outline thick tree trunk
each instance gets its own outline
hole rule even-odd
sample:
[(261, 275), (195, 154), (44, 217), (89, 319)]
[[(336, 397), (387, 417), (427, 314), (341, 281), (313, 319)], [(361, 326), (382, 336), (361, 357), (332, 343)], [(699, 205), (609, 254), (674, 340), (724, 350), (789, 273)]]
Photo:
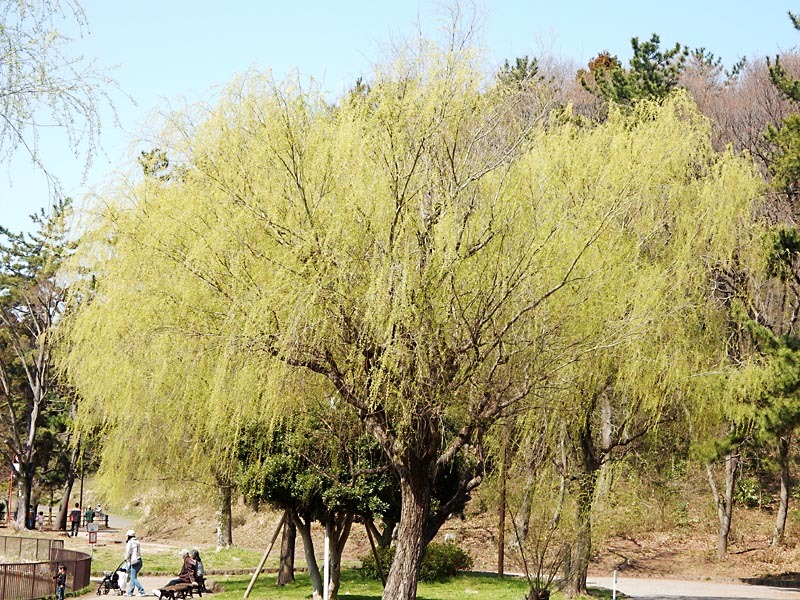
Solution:
[(591, 521), (597, 471), (583, 473), (579, 482), (579, 490), (576, 500), (576, 513), (577, 529), (574, 542), (571, 547), (570, 566), (570, 576), (567, 584), (566, 591), (568, 596), (587, 595), (586, 583), (592, 548), (591, 541), (592, 532)]
[(777, 447), (777, 455), (780, 472), (780, 484), (779, 503), (776, 515), (776, 519), (772, 546), (780, 545), (784, 543), (785, 528), (788, 511), (790, 484), (789, 461), (790, 435), (779, 437)]
[(28, 514), (31, 503), (33, 476), (33, 466), (26, 463), (20, 463), (20, 471), (19, 475), (15, 480), (17, 492), (16, 517), (16, 527), (21, 530), (28, 528)]
[(217, 513), (217, 548), (228, 548), (233, 545), (232, 534), (232, 486), (228, 483), (217, 481), (218, 492)]
[(727, 555), (728, 540), (732, 521), (733, 491), (734, 492), (739, 455), (730, 453), (725, 456), (725, 494), (720, 494), (715, 480), (711, 463), (707, 463), (706, 468), (709, 481), (715, 500), (719, 524), (717, 543), (717, 558), (721, 560)]
[(313, 541), (311, 534), (311, 519), (307, 517), (305, 521), (298, 515), (293, 513), (292, 518), (303, 542), (304, 554), (308, 571), (312, 586), (312, 590), (321, 596), (323, 591), (322, 582), (322, 577), (316, 559)]
[(294, 565), (296, 541), (297, 529), (293, 519), (289, 510), (287, 509), (283, 527), (281, 544), (280, 561), (276, 585), (282, 586), (295, 582), (294, 573)]
[(391, 566), (382, 598), (386, 600), (415, 600), (420, 565), (428, 541), (425, 536), (426, 523), (430, 512), (431, 492), (431, 482), (427, 475), (427, 469), (413, 467), (400, 477), (401, 499), (401, 514), (398, 526), (395, 558)]
[(591, 555), (591, 527), (592, 509), (595, 496), (598, 474), (602, 464), (599, 452), (595, 445), (588, 419), (579, 435), (579, 453), (577, 460), (579, 471), (577, 475), (577, 494), (575, 507), (577, 528), (575, 540), (571, 548), (570, 567), (570, 575), (565, 590), (569, 597), (587, 594), (586, 582)]

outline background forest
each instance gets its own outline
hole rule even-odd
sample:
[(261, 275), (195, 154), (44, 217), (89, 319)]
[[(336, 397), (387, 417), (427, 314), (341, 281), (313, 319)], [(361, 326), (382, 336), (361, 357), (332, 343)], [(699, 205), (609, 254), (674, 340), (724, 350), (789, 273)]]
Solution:
[[(342, 558), (355, 525), (368, 532), (370, 546), (394, 548), (383, 597), (414, 599), (425, 549), (459, 518), (494, 520), (501, 572), (506, 548), (528, 571), (533, 598), (555, 585), (556, 572), (569, 595), (585, 594), (587, 573), (599, 545), (631, 524), (662, 531), (714, 520), (716, 559), (726, 560), (737, 505), (770, 511), (773, 552), (792, 542), (796, 429), (800, 421), (800, 234), (797, 229), (800, 168), (800, 61), (795, 53), (744, 60), (727, 70), (710, 51), (633, 38), (629, 64), (603, 51), (579, 69), (547, 56), (524, 56), (490, 67), (455, 10), (446, 41), (412, 39), (337, 99), (305, 82), (249, 72), (229, 84), (216, 101), (165, 115), (160, 136), (79, 222), (66, 198), (38, 217), (35, 235), (2, 230), (0, 250), (0, 451), (19, 491), (15, 526), (25, 528), (26, 507), (59, 502), (62, 529), (78, 478), (90, 473), (102, 502), (120, 507), (147, 497), (157, 519), (159, 489), (190, 488), (193, 504), (216, 504), (217, 547), (235, 545), (233, 512), (241, 504), (283, 512), (282, 578), (292, 578), (295, 539), (299, 534), (314, 590), (323, 591), (313, 527), (322, 526), (331, 537), (332, 593), (337, 594)], [(711, 512), (689, 504), (685, 491), (702, 481)], [(99, 102), (89, 73), (77, 73), (73, 84)], [(4, 143), (26, 147), (7, 116)], [(74, 94), (74, 88), (55, 81), (52, 96)]]

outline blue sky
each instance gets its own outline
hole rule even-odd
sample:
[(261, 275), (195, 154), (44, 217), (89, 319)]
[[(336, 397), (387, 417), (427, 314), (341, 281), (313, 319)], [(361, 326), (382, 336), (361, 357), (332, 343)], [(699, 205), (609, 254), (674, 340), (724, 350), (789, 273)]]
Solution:
[[(270, 69), (279, 80), (295, 69), (304, 77), (314, 77), (334, 97), (381, 60), (390, 41), (408, 37), (419, 31), (434, 38), (442, 31), (445, 3), (419, 0), (226, 0), (139, 0), (132, 2), (109, 0), (83, 0), (90, 31), (74, 43), (75, 51), (112, 68), (111, 74), (136, 104), (121, 94), (114, 94), (121, 127), (114, 127), (107, 113), (101, 139), (106, 154), (97, 157), (86, 181), (81, 181), (82, 164), (68, 154), (58, 136), (50, 133), (43, 139), (42, 158), (63, 182), (66, 192), (78, 201), (119, 170), (126, 170), (139, 150), (148, 146), (134, 142), (153, 125), (152, 114), (184, 99), (193, 102), (213, 98), (213, 89), (249, 69)], [(782, 1), (678, 0), (654, 3), (624, 0), (592, 1), (488, 0), (476, 6), (481, 18), (481, 35), (491, 64), (519, 56), (545, 53), (573, 60), (581, 66), (603, 49), (619, 56), (625, 63), (630, 56), (630, 38), (659, 34), (664, 47), (680, 42), (692, 48), (703, 46), (731, 65), (740, 57), (766, 57), (800, 46), (800, 34), (791, 27), (786, 11), (800, 12), (800, 4)], [(0, 224), (15, 230), (31, 229), (27, 215), (49, 205), (48, 187), (22, 154), (6, 167), (0, 168)], [(462, 11), (470, 13), (472, 4), (462, 2)]]

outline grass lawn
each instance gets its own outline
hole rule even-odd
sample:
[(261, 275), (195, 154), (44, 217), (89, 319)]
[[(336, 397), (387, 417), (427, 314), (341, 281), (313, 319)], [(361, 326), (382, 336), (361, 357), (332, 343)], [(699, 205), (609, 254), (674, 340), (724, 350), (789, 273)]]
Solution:
[[(236, 548), (217, 551), (200, 549), (202, 560), (206, 571), (236, 571), (244, 569), (248, 569), (252, 572), (261, 559), (263, 553), (259, 551)], [(178, 549), (170, 548), (160, 552), (148, 551), (143, 557), (143, 569), (140, 575), (175, 575), (180, 571), (182, 560), (178, 553)], [(124, 554), (124, 546), (96, 547), (92, 559), (92, 575), (101, 576), (105, 570), (111, 571), (117, 568), (121, 562)], [(277, 567), (279, 558), (267, 560), (267, 567)]]
[[(417, 596), (418, 600), (462, 600), (475, 597), (484, 600), (522, 600), (527, 590), (527, 584), (524, 579), (509, 577), (500, 579), (493, 575), (465, 574), (445, 582), (419, 584)], [(311, 595), (311, 585), (307, 574), (297, 574), (296, 583), (288, 586), (275, 587), (275, 575), (259, 576), (249, 598), (291, 600), (308, 600)], [(357, 571), (349, 569), (343, 571), (339, 597), (357, 600), (380, 600), (382, 593), (381, 582), (363, 579)], [(212, 577), (224, 588), (223, 592), (213, 594), (213, 600), (241, 600), (250, 580), (250, 576), (233, 576), (231, 577)], [(602, 593), (592, 594), (596, 598), (611, 598), (611, 593), (603, 589)], [(563, 599), (563, 594), (556, 593), (550, 597), (554, 600)]]

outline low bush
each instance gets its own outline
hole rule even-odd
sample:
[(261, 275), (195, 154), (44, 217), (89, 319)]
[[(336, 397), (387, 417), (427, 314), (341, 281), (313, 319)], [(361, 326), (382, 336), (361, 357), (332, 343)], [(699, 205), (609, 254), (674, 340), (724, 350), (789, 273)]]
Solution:
[[(470, 570), (474, 562), (469, 554), (452, 542), (442, 543), (433, 542), (428, 545), (421, 565), (419, 579), (426, 582), (441, 581), (454, 576), (460, 571)], [(379, 579), (379, 574), (374, 555), (371, 553), (360, 558), (362, 565), (359, 570), (363, 578)], [(381, 565), (386, 575), (394, 557), (395, 552), (393, 547), (377, 548)]]

